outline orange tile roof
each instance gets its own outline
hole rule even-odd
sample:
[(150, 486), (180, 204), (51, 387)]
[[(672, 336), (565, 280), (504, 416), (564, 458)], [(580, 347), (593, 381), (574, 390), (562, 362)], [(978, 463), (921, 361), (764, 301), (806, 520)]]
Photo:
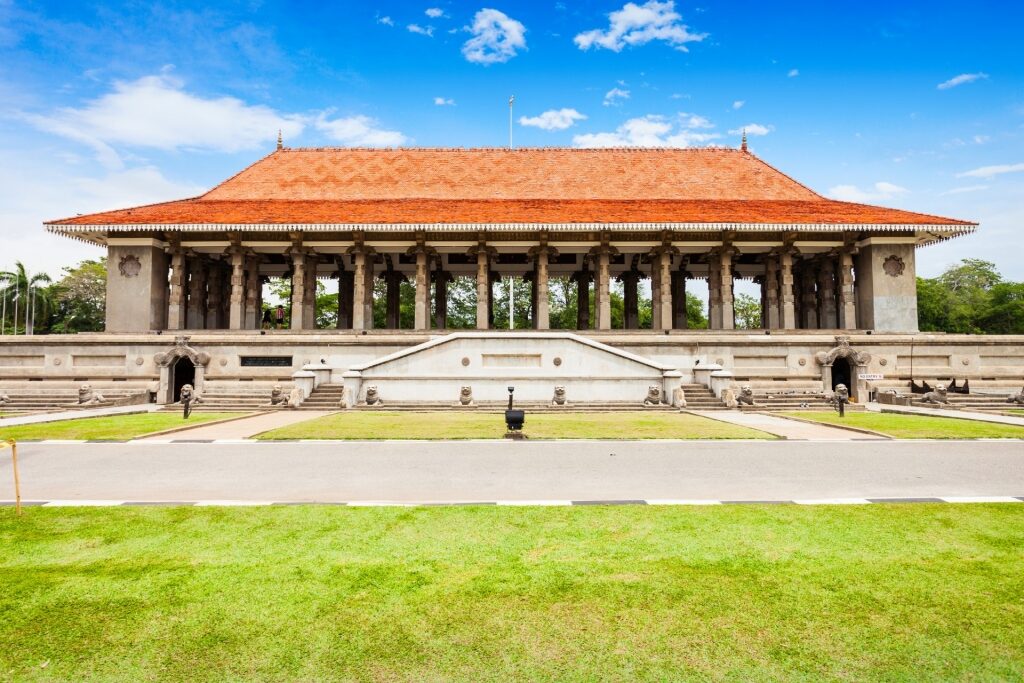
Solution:
[(722, 148), (684, 149), (446, 149), (424, 148), (376, 149), (281, 149), (263, 158), (198, 198), (81, 216), (47, 223), (51, 226), (217, 224), (357, 224), (546, 223), (696, 223), (974, 225), (966, 222), (900, 210), (827, 200), (746, 151)]
[(55, 225), (96, 225), (141, 224), (164, 225), (188, 224), (350, 224), (561, 223), (707, 223), (965, 225), (970, 223), (907, 211), (822, 199), (811, 201), (779, 200), (756, 201), (734, 200), (453, 200), (421, 199), (326, 201), (238, 200), (232, 201), (193, 199), (77, 217), (51, 223)]

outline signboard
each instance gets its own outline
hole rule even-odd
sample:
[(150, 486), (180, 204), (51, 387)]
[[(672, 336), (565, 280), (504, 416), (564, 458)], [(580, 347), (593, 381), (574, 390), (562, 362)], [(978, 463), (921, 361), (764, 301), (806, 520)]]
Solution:
[(863, 373), (858, 375), (858, 379), (863, 380), (880, 380), (884, 378), (884, 374), (870, 373)]
[(291, 367), (293, 363), (292, 356), (240, 356), (240, 363), (241, 367)]

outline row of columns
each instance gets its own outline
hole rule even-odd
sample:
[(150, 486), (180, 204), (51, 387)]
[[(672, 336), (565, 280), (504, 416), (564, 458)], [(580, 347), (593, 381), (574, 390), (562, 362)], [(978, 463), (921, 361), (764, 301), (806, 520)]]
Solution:
[(255, 256), (241, 252), (230, 253), (228, 261), (213, 260), (199, 255), (191, 255), (181, 249), (171, 252), (170, 266), (167, 329), (258, 329), (262, 304), (262, 281), (259, 274), (259, 262)]

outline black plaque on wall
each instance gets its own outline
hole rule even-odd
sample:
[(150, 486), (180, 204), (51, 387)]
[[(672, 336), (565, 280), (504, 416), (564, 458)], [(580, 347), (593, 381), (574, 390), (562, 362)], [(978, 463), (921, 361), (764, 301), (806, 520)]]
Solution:
[(293, 360), (291, 356), (240, 356), (240, 365), (243, 367), (292, 367)]

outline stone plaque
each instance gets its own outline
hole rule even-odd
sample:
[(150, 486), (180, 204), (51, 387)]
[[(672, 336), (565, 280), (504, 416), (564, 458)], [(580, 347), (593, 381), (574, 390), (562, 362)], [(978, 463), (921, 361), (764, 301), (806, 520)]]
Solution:
[(240, 363), (241, 367), (291, 367), (293, 363), (292, 356), (240, 356)]

